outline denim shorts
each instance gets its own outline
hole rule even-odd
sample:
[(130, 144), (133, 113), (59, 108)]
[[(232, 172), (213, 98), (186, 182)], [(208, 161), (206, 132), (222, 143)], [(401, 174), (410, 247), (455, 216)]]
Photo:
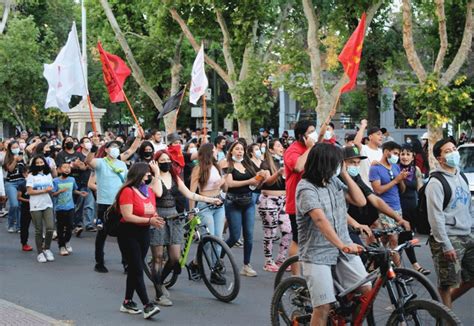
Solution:
[[(150, 246), (158, 246), (171, 245), (182, 244), (184, 240), (184, 227), (185, 221), (181, 220), (167, 220), (165, 226), (161, 228), (150, 228)], [(177, 214), (176, 208), (158, 208), (158, 213), (160, 217), (165, 217)]]

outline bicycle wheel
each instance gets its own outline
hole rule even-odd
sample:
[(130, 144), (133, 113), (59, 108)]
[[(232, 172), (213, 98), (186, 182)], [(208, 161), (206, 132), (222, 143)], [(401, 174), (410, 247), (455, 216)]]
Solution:
[[(416, 295), (415, 299), (429, 299), (440, 302), (441, 299), (437, 290), (427, 277), (420, 273), (414, 270), (402, 268), (396, 268), (394, 269), (396, 276), (394, 282), (395, 288), (399, 297), (414, 294)], [(376, 325), (385, 325), (390, 315), (395, 309), (388, 295), (388, 292), (381, 290), (375, 299), (372, 308), (374, 321)]]
[(387, 323), (388, 326), (397, 325), (421, 325), (425, 326), (433, 325), (448, 326), (463, 325), (459, 319), (452, 311), (442, 304), (433, 300), (427, 300), (412, 300), (405, 304), (401, 313), (393, 312), (390, 317)]
[(275, 276), (274, 284), (274, 288), (275, 290), (282, 280), (286, 278), (286, 269), (293, 264), (298, 262), (299, 257), (300, 256), (296, 255), (290, 257), (285, 260), (279, 268)]
[(230, 302), (236, 298), (240, 289), (240, 278), (235, 261), (230, 249), (224, 241), (212, 235), (207, 235), (202, 238), (199, 244), (197, 252), (197, 258), (200, 269), (201, 276), (210, 292), (218, 299), (224, 302)]
[[(312, 314), (312, 306), (309, 293), (305, 279), (297, 276), (293, 276), (283, 280), (277, 287), (274, 292), (271, 303), (270, 317), (271, 317), (271, 326), (288, 325), (292, 325), (292, 322), (295, 317), (306, 316)], [(299, 322), (299, 325), (305, 325), (307, 324)]]

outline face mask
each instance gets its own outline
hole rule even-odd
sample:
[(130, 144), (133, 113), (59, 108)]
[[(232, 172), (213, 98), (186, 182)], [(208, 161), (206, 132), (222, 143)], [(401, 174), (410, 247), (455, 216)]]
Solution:
[(324, 139), (327, 140), (331, 139), (332, 137), (332, 132), (328, 130), (327, 130), (324, 135)]
[(84, 146), (86, 150), (90, 150), (92, 147), (92, 143), (88, 142), (89, 143), (84, 143)]
[(74, 143), (72, 142), (69, 142), (65, 143), (65, 148), (69, 150), (73, 148), (74, 147)]
[(15, 149), (11, 149), (11, 153), (14, 155), (18, 155), (20, 152), (20, 148), (13, 148)]
[(181, 149), (181, 151), (184, 151), (185, 147), (184, 143), (183, 145), (180, 145)]
[(152, 184), (150, 183), (154, 180), (153, 179), (151, 175), (146, 179), (145, 180), (145, 184), (147, 185)]
[(412, 142), (412, 140), (411, 139), (407, 139), (406, 142), (407, 144), (411, 144)]
[(64, 172), (60, 174), (64, 177), (68, 177), (70, 173), (69, 172), (65, 173), (67, 172)]
[(20, 143), (19, 146), (21, 150), (24, 150), (26, 146), (26, 143)]
[(260, 151), (261, 151), (262, 154), (265, 154), (266, 152), (266, 147), (261, 147)]
[(458, 151), (454, 151), (456, 152), (452, 152), (446, 155), (445, 160), (446, 158), (446, 164), (451, 167), (454, 168), (459, 166), (460, 160), (460, 155)]
[(110, 149), (109, 154), (112, 158), (116, 159), (118, 156), (119, 158), (120, 152), (119, 148), (115, 147)]
[(192, 154), (196, 153), (198, 151), (197, 148), (194, 147), (189, 149), (189, 153)]
[(275, 158), (276, 160), (280, 160), (283, 158), (281, 156), (277, 154), (273, 154), (273, 158)]
[(387, 160), (392, 164), (396, 164), (398, 162), (399, 158), (397, 155), (391, 155), (391, 157)]
[(51, 154), (51, 152), (49, 151), (45, 152), (44, 153), (44, 157), (49, 157)]
[(341, 165), (339, 164), (336, 170), (335, 176), (339, 176), (341, 172)]
[(44, 168), (45, 168), (44, 165), (38, 166), (39, 165), (35, 166), (32, 166), (31, 169), (32, 172), (37, 173), (43, 172)]
[(360, 169), (360, 167), (358, 166), (348, 166), (347, 171), (350, 176), (355, 177), (358, 175), (359, 175)]
[(151, 159), (153, 155), (153, 152), (144, 152), (143, 156), (145, 160), (146, 159)]
[(256, 152), (255, 150), (255, 155), (257, 159), (261, 159), (262, 155), (262, 151), (261, 150), (257, 150)]
[(293, 142), (293, 140), (288, 140), (288, 144), (291, 145)]
[(314, 131), (307, 136), (312, 139), (315, 142), (319, 141), (318, 140), (318, 133), (315, 131)]
[(232, 160), (237, 163), (241, 163), (243, 160), (243, 158), (241, 159), (236, 158), (238, 157), (232, 156)]
[(171, 164), (170, 162), (166, 162), (164, 163), (159, 163), (159, 167), (160, 171), (165, 172), (169, 172), (171, 168)]

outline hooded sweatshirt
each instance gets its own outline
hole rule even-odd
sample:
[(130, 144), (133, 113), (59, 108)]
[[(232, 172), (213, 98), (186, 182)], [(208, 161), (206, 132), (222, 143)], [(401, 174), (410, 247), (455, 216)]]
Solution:
[(441, 172), (448, 182), (452, 191), (452, 195), (447, 207), (443, 210), (444, 191), (441, 182), (434, 178), (431, 178), (426, 188), (426, 192), (428, 220), (431, 227), (431, 233), (435, 240), (442, 244), (444, 253), (454, 249), (448, 236), (461, 235), (469, 235), (471, 232), (472, 216), (472, 210), (471, 197), (468, 185), (460, 174), (458, 170), (453, 174), (441, 168), (437, 168), (433, 171)]

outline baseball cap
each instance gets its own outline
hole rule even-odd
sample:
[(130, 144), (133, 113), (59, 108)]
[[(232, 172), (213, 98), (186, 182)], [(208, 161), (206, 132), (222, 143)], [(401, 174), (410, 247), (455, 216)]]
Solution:
[(122, 145), (122, 143), (118, 141), (114, 140), (111, 140), (113, 141), (109, 141), (106, 145), (106, 148), (108, 148), (112, 145), (114, 144), (118, 146), (120, 148)]
[(421, 139), (429, 139), (429, 137), (428, 132), (426, 132), (422, 135)]
[(371, 134), (379, 132), (381, 129), (378, 127), (370, 127), (372, 128), (368, 129), (367, 136), (371, 135)]
[(358, 158), (362, 160), (367, 158), (367, 156), (364, 156), (360, 155), (360, 152), (358, 147), (354, 146), (347, 146), (343, 148), (344, 158), (344, 160), (352, 158)]

